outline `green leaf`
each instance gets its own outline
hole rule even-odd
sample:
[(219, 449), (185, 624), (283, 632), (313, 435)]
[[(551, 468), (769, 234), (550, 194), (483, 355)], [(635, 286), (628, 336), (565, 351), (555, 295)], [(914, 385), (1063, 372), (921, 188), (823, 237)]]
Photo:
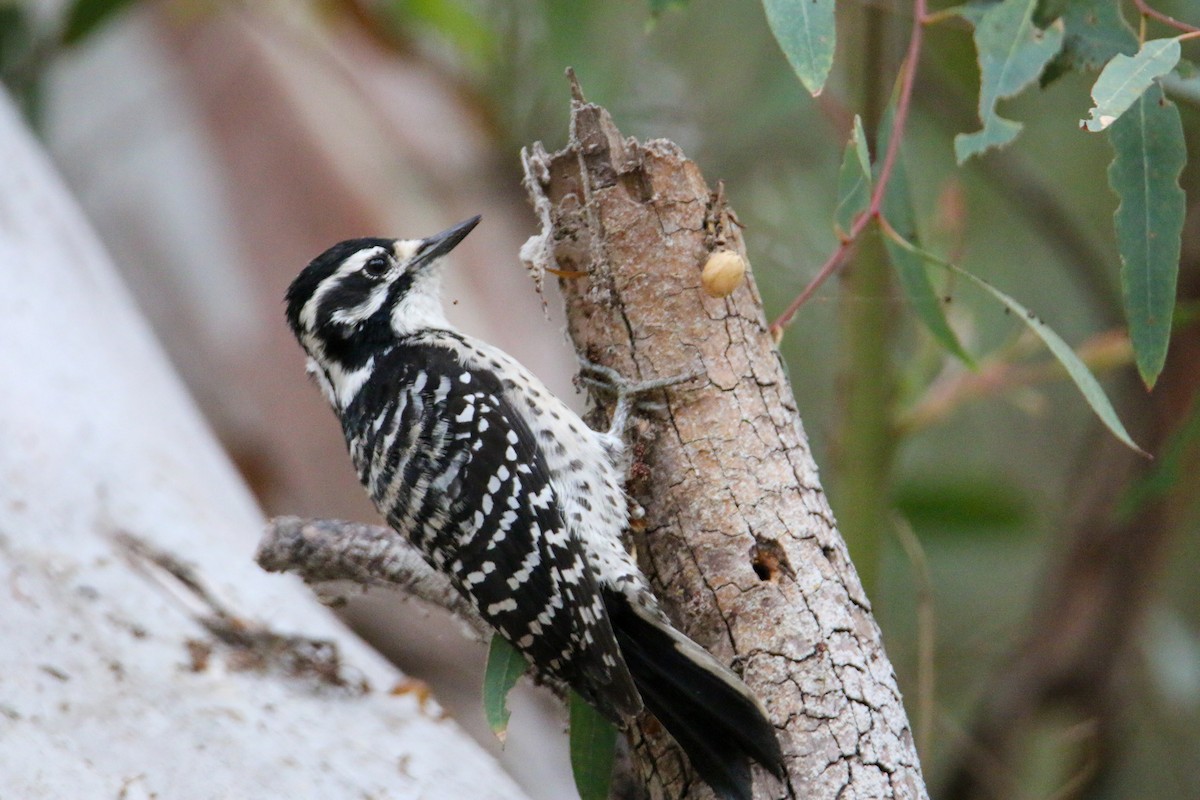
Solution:
[(851, 138), (846, 147), (838, 178), (838, 201), (835, 210), (835, 231), (841, 239), (847, 237), (856, 217), (868, 209), (872, 190), (872, 175), (866, 137), (860, 116), (855, 115)]
[(775, 37), (789, 62), (805, 87), (814, 96), (820, 95), (832, 66), (836, 42), (835, 23), (835, 0), (763, 0), (768, 22)]
[(979, 287), (996, 299), (1030, 328), (1033, 333), (1039, 337), (1063, 367), (1097, 417), (1119, 441), (1140, 454), (1149, 457), (1132, 439), (1124, 427), (1100, 385), (1087, 367), (1064, 340), (1039, 318), (1018, 302), (986, 281), (959, 267), (915, 246), (903, 238), (894, 230), (885, 230), (886, 236), (900, 247), (921, 257), (928, 262), (961, 276)]
[(609, 722), (576, 693), (572, 690), (569, 701), (570, 727), (570, 755), (573, 773), (580, 800), (608, 800), (616, 740), (616, 730)]
[[(913, 311), (941, 346), (969, 366), (974, 367), (974, 361), (962, 346), (946, 318), (943, 306), (930, 280), (925, 262), (919, 257), (895, 245), (889, 238), (885, 237), (884, 244), (890, 260), (896, 270), (900, 285)], [(889, 225), (909, 242), (920, 242), (902, 150), (897, 155), (882, 204), (882, 212)], [(899, 81), (881, 121), (876, 149), (877, 155), (876, 170), (881, 169), (889, 144), (899, 87)]]
[(63, 43), (69, 45), (77, 44), (126, 7), (132, 5), (133, 0), (77, 0), (68, 11), (62, 35)]
[(526, 672), (528, 665), (523, 655), (501, 636), (493, 635), (490, 646), (484, 679), (483, 696), (486, 719), (491, 730), (502, 743), (505, 742), (510, 712), (507, 706), (507, 696), (520, 677)]
[(1090, 109), (1088, 120), (1081, 121), (1088, 131), (1098, 132), (1107, 128), (1144, 94), (1154, 81), (1174, 69), (1181, 55), (1180, 41), (1176, 38), (1146, 41), (1134, 57), (1118, 54), (1105, 66), (1095, 83), (1091, 93), (1095, 106)]
[(1169, 343), (1181, 249), (1181, 239), (1186, 207), (1184, 193), (1178, 183), (1186, 158), (1185, 140), (1178, 108), (1166, 99), (1160, 87), (1154, 84), (1110, 129), (1109, 136), (1116, 155), (1109, 169), (1109, 183), (1121, 200), (1114, 217), (1121, 262), (1121, 281), (1130, 335), (1139, 372), (1146, 386), (1152, 388), (1164, 364)]
[(1132, 55), (1138, 51), (1138, 39), (1121, 12), (1120, 0), (1069, 0), (1061, 18), (1064, 26), (1063, 48), (1042, 74), (1041, 83), (1044, 87), (1068, 71), (1096, 71), (1118, 54)]
[(995, 105), (1002, 99), (1014, 96), (1038, 78), (1047, 62), (1057, 54), (1063, 43), (1063, 24), (1060, 20), (1044, 30), (1038, 29), (1031, 20), (1038, 0), (1004, 0), (983, 13), (977, 22), (974, 37), (979, 59), (981, 79), (979, 114), (983, 129), (974, 133), (956, 135), (954, 144), (958, 164), (991, 148), (1006, 145), (1016, 138), (1023, 126), (1017, 122), (999, 117)]
[(884, 244), (890, 260), (896, 269), (900, 284), (914, 312), (942, 347), (969, 366), (974, 367), (975, 362), (962, 346), (946, 319), (941, 301), (935, 292), (922, 259), (899, 247), (885, 237)]

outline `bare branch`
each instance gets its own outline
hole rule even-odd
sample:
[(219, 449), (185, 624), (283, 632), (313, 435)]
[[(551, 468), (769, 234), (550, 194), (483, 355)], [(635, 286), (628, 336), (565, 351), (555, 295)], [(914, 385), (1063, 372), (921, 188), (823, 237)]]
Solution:
[(256, 552), (256, 561), (265, 571), (297, 573), (306, 583), (317, 585), (340, 581), (350, 581), (363, 586), (387, 586), (446, 610), (463, 622), (479, 640), (490, 638), (492, 631), (475, 610), (452, 585), (446, 575), (430, 567), (416, 548), (390, 528), (335, 520), (307, 519), (285, 516), (271, 519)]

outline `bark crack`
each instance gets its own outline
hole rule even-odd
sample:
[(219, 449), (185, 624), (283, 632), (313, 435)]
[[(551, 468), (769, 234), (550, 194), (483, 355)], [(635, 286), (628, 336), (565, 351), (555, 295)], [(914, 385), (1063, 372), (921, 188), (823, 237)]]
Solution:
[[(566, 149), (552, 154), (535, 144), (526, 160), (526, 185), (544, 228), (535, 241), (552, 244), (557, 267), (587, 273), (561, 282), (571, 339), (578, 351), (639, 381), (704, 369), (709, 379), (671, 388), (662, 420), (645, 424), (635, 446), (639, 466), (630, 488), (647, 515), (633, 538), (641, 561), (674, 622), (704, 645), (719, 631), (728, 645), (716, 651), (737, 665), (780, 729), (788, 772), (785, 782), (757, 780), (755, 798), (927, 797), (900, 695), (866, 598), (836, 529), (812, 460), (780, 357), (769, 336), (752, 272), (727, 298), (710, 298), (700, 289), (700, 269), (717, 246), (745, 255), (741, 234), (719, 191), (712, 194), (696, 166), (672, 144), (658, 140), (643, 145), (622, 137), (603, 108), (585, 103), (578, 93), (572, 105), (571, 137)], [(692, 778), (681, 755), (653, 720), (644, 720), (633, 732), (633, 759), (653, 798), (712, 797), (707, 787)]]

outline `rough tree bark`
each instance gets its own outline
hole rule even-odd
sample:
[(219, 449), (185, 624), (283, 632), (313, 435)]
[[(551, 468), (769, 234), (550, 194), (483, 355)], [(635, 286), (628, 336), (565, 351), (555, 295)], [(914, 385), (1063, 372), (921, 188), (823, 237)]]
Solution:
[[(759, 771), (756, 798), (927, 798), (911, 731), (871, 610), (824, 497), (781, 361), (770, 336), (752, 276), (724, 300), (706, 296), (701, 288), (701, 268), (714, 248), (746, 254), (736, 221), (719, 194), (711, 194), (697, 168), (671, 142), (624, 140), (604, 109), (584, 102), (575, 89), (569, 145), (551, 156), (538, 144), (524, 154), (527, 187), (544, 228), (521, 251), (539, 282), (547, 268), (560, 275), (571, 336), (579, 353), (636, 380), (695, 374), (697, 379), (670, 389), (663, 419), (639, 424), (631, 468), (631, 490), (646, 512), (634, 531), (638, 554), (669, 614), (689, 635), (740, 670), (780, 730), (787, 770), (785, 785)], [(258, 556), (268, 569), (296, 571), (313, 583), (348, 579), (362, 585), (387, 584), (451, 608), (444, 583), (410, 556), (400, 539), (372, 526), (279, 519), (268, 530)], [(646, 717), (632, 733), (637, 770), (653, 798), (711, 798), (663, 729)]]
[[(881, 636), (823, 493), (780, 356), (770, 337), (752, 274), (728, 298), (709, 298), (701, 288), (700, 271), (715, 248), (746, 254), (736, 218), (675, 144), (660, 139), (641, 143), (622, 137), (605, 110), (584, 100), (575, 86), (569, 145), (551, 156), (539, 143), (525, 153), (526, 185), (544, 228), (521, 252), (537, 278), (545, 268), (557, 269), (567, 308), (569, 332), (578, 352), (637, 381), (700, 372), (704, 377), (670, 390), (661, 422), (641, 427), (644, 437), (634, 446), (631, 489), (647, 513), (635, 536), (637, 552), (668, 612), (688, 634), (738, 669), (764, 702), (780, 731), (788, 769), (786, 786), (757, 771), (756, 797), (821, 798), (924, 798), (926, 794), (911, 731)], [(646, 720), (634, 734), (636, 765), (654, 798), (709, 797), (710, 793), (685, 766), (684, 758), (658, 726)]]

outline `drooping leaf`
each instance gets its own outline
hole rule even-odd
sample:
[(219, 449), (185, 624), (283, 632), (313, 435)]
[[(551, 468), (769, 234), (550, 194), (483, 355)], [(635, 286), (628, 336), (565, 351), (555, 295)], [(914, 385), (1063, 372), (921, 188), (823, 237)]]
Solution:
[(900, 247), (964, 278), (982, 289), (996, 299), (1038, 336), (1065, 370), (1097, 417), (1120, 442), (1142, 455), (1149, 455), (1134, 442), (1121, 422), (1102, 388), (1089, 369), (1060, 336), (1044, 322), (1021, 304), (988, 282), (957, 266), (919, 248), (907, 241), (894, 230), (885, 230), (885, 234)]
[(62, 36), (63, 43), (69, 45), (76, 44), (94, 32), (103, 24), (107, 22), (120, 11), (131, 5), (135, 0), (76, 0), (68, 10)]
[(490, 729), (502, 743), (505, 741), (510, 713), (507, 704), (508, 694), (527, 669), (528, 665), (523, 655), (500, 635), (492, 635), (484, 679), (483, 696), (485, 715)]
[(1088, 119), (1081, 122), (1088, 131), (1097, 132), (1104, 130), (1117, 120), (1130, 106), (1134, 104), (1157, 79), (1175, 68), (1181, 53), (1180, 41), (1176, 38), (1146, 41), (1135, 56), (1117, 55), (1105, 66), (1095, 83), (1091, 92), (1095, 104), (1090, 110)]
[(1004, 0), (986, 10), (977, 20), (974, 37), (979, 61), (981, 79), (979, 114), (983, 127), (980, 131), (956, 135), (954, 144), (957, 161), (961, 163), (991, 148), (1006, 145), (1016, 138), (1023, 126), (1018, 122), (1002, 118), (997, 114), (996, 104), (1002, 99), (1014, 96), (1038, 78), (1046, 64), (1061, 48), (1063, 37), (1063, 23), (1059, 20), (1044, 30), (1037, 28), (1032, 18), (1038, 0)]
[(838, 177), (838, 200), (835, 210), (835, 230), (840, 238), (846, 238), (856, 217), (868, 209), (872, 188), (872, 180), (871, 167), (865, 133), (859, 116), (855, 114), (851, 140), (847, 143)]
[(570, 730), (569, 739), (570, 755), (573, 773), (580, 800), (608, 800), (610, 787), (616, 739), (616, 730), (609, 722), (576, 693), (572, 690), (569, 701)]
[(805, 87), (814, 97), (820, 94), (832, 66), (836, 42), (835, 23), (835, 0), (762, 0), (770, 28), (789, 62)]
[(1138, 51), (1138, 39), (1121, 12), (1120, 0), (1068, 0), (1061, 18), (1064, 26), (1063, 48), (1042, 73), (1041, 83), (1044, 87), (1068, 71), (1097, 71), (1118, 54), (1132, 55)]
[(1139, 372), (1147, 387), (1153, 387), (1166, 359), (1174, 307), (1186, 200), (1178, 181), (1187, 156), (1179, 109), (1166, 99), (1159, 85), (1152, 85), (1110, 129), (1109, 136), (1116, 154), (1109, 170), (1109, 183), (1121, 200), (1114, 217), (1121, 262), (1121, 282), (1130, 335)]
[[(930, 280), (927, 267), (923, 259), (895, 245), (889, 238), (885, 237), (884, 244), (890, 260), (897, 272), (900, 285), (913, 311), (941, 346), (969, 366), (974, 366), (974, 362), (962, 346), (945, 316), (943, 305)], [(920, 242), (903, 153), (899, 152), (895, 161), (881, 208), (883, 215), (890, 225), (910, 242)], [(899, 95), (899, 82), (881, 120), (876, 148), (876, 180), (881, 169), (889, 146), (896, 103)]]

